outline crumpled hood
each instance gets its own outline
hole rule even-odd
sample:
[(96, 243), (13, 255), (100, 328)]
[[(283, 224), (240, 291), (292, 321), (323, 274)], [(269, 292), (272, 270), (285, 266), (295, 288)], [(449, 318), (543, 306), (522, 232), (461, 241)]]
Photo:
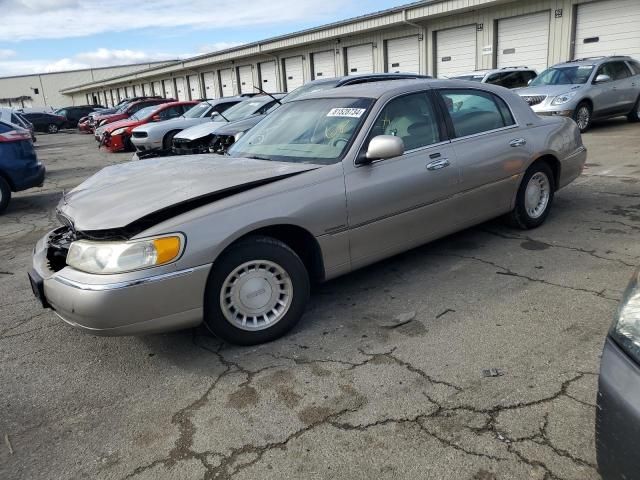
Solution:
[(188, 128), (178, 133), (174, 138), (186, 139), (190, 141), (205, 137), (215, 132), (219, 128), (225, 125), (228, 125), (228, 122), (219, 122), (209, 121), (204, 123)]
[(106, 167), (63, 196), (58, 206), (58, 212), (71, 221), (77, 231), (89, 231), (113, 229), (125, 227), (142, 218), (182, 203), (211, 196), (213, 202), (226, 192), (231, 195), (240, 188), (246, 189), (253, 185), (319, 168), (319, 165), (256, 160), (210, 154), (164, 157)]
[(139, 122), (139, 120), (132, 120), (129, 118), (119, 120), (105, 125), (99, 128), (104, 132), (108, 132), (110, 133), (121, 127), (129, 127), (133, 125), (137, 125)]
[(134, 130), (138, 132), (151, 132), (155, 130), (166, 131), (173, 130), (178, 128), (185, 129), (195, 125), (198, 125), (205, 122), (210, 122), (210, 118), (189, 118), (179, 117), (159, 122), (153, 122), (138, 126)]
[(519, 89), (515, 89), (516, 93), (521, 96), (555, 96), (578, 90), (583, 86), (578, 84), (574, 85), (569, 84), (567, 85), (551, 85), (541, 86), (527, 87)]

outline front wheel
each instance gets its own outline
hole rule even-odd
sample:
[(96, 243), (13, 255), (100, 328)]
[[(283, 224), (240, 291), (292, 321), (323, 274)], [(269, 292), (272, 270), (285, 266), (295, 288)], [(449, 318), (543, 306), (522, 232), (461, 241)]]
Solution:
[(49, 124), (47, 128), (47, 132), (51, 134), (54, 134), (58, 132), (59, 130), (58, 126), (55, 124)]
[(172, 148), (173, 138), (181, 131), (179, 130), (174, 130), (176, 131), (171, 131), (164, 136), (163, 141), (163, 149), (165, 150), (169, 150)]
[(592, 109), (589, 103), (585, 102), (581, 102), (578, 106), (575, 111), (573, 117), (579, 128), (581, 133), (586, 132), (590, 128), (592, 121)]
[(516, 204), (514, 209), (508, 216), (507, 221), (513, 226), (522, 229), (531, 229), (536, 228), (542, 224), (546, 219), (550, 211), (554, 196), (554, 176), (552, 171), (548, 164), (544, 162), (539, 162), (533, 164), (527, 171), (524, 176), (516, 197)]
[(634, 106), (633, 110), (628, 114), (627, 118), (629, 122), (635, 123), (640, 122), (640, 97), (639, 97)]
[(253, 345), (268, 342), (279, 338), (295, 326), (302, 316), (309, 296), (310, 286), (309, 275), (302, 261), (294, 251), (282, 242), (270, 237), (257, 236), (247, 238), (232, 246), (214, 264), (207, 283), (204, 302), (204, 321), (207, 328), (215, 335), (228, 342), (240, 345)]

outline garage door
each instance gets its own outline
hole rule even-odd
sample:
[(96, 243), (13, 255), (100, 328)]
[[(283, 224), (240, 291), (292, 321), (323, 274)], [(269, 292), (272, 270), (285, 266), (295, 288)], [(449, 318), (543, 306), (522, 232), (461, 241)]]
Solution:
[(277, 78), (276, 65), (275, 61), (260, 63), (259, 66), (260, 87), (265, 91), (270, 93), (278, 91), (277, 82)]
[(152, 96), (151, 85), (148, 83), (144, 83), (142, 86), (143, 92), (144, 90), (144, 95), (150, 96), (151, 94)]
[(373, 54), (373, 49), (372, 44), (362, 45), (353, 47), (349, 47), (346, 49), (347, 63), (347, 75), (361, 74), (366, 73), (371, 73), (374, 71)]
[(539, 73), (548, 66), (550, 11), (540, 13), (498, 20), (498, 49), (497, 64), (499, 68), (514, 66), (525, 66), (536, 69)]
[(301, 56), (284, 58), (285, 81), (285, 91), (289, 92), (303, 85), (304, 81), (303, 68), (303, 61)]
[(407, 37), (389, 40), (386, 43), (386, 57), (387, 61), (386, 70), (388, 72), (420, 73), (420, 53), (418, 35)]
[(118, 93), (118, 100), (120, 101), (126, 98), (125, 92), (124, 88), (121, 87), (117, 89)]
[(471, 72), (476, 70), (477, 42), (477, 29), (476, 24), (472, 25), (439, 31), (436, 34), (436, 76), (440, 78), (445, 77), (450, 77)]
[(222, 96), (224, 97), (233, 96), (234, 92), (233, 87), (233, 79), (232, 81), (233, 75), (231, 69), (223, 69), (219, 71), (219, 76), (221, 88)]
[(181, 101), (183, 101), (187, 100), (187, 91), (185, 79), (183, 77), (179, 77), (175, 79), (176, 83), (177, 93), (177, 99)]
[(200, 85), (198, 75), (188, 75), (187, 78), (189, 95), (189, 99), (194, 100), (200, 99), (202, 95), (201, 96), (200, 89)]
[(208, 72), (203, 75), (204, 87), (204, 98), (211, 99), (216, 98), (219, 96), (216, 91), (215, 86), (215, 77), (213, 72)]
[(579, 5), (577, 12), (576, 29), (575, 58), (582, 58), (594, 56), (621, 55), (628, 55), (640, 60), (640, 0), (609, 0)]
[(153, 90), (153, 95), (157, 96), (161, 96), (163, 95), (163, 91), (162, 84), (160, 81), (155, 81), (157, 82), (152, 82)]
[(330, 51), (320, 52), (312, 54), (313, 70), (313, 79), (322, 78), (332, 78), (336, 76), (335, 61), (335, 55), (333, 50)]
[(163, 80), (164, 96), (163, 94), (164, 98), (176, 98), (175, 90), (174, 88), (173, 79), (166, 79), (168, 80)]
[(242, 66), (237, 68), (238, 75), (239, 89), (240, 93), (257, 93), (253, 88), (253, 71), (252, 66), (248, 65), (246, 66)]

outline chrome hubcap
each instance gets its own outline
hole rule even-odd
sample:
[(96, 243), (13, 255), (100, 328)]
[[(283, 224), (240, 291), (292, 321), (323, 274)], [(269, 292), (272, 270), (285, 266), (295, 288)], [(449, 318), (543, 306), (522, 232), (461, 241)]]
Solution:
[(586, 107), (581, 107), (578, 111), (576, 118), (576, 122), (581, 130), (587, 127), (589, 123), (590, 117), (589, 109)]
[(243, 330), (254, 331), (264, 330), (273, 326), (285, 316), (291, 304), (293, 296), (293, 287), (291, 279), (285, 269), (273, 262), (265, 260), (254, 260), (241, 265), (231, 272), (224, 281), (220, 294), (220, 305), (225, 318), (234, 326)]
[(537, 172), (530, 179), (525, 192), (525, 209), (530, 217), (535, 219), (543, 215), (547, 208), (550, 196), (550, 183), (548, 178), (543, 172)]

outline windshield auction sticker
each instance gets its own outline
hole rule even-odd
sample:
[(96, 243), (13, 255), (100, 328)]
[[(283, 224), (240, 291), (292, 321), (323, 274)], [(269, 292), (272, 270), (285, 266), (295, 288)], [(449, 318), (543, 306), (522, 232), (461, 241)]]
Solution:
[(327, 117), (341, 117), (360, 118), (364, 113), (367, 109), (357, 108), (333, 108), (328, 112)]

